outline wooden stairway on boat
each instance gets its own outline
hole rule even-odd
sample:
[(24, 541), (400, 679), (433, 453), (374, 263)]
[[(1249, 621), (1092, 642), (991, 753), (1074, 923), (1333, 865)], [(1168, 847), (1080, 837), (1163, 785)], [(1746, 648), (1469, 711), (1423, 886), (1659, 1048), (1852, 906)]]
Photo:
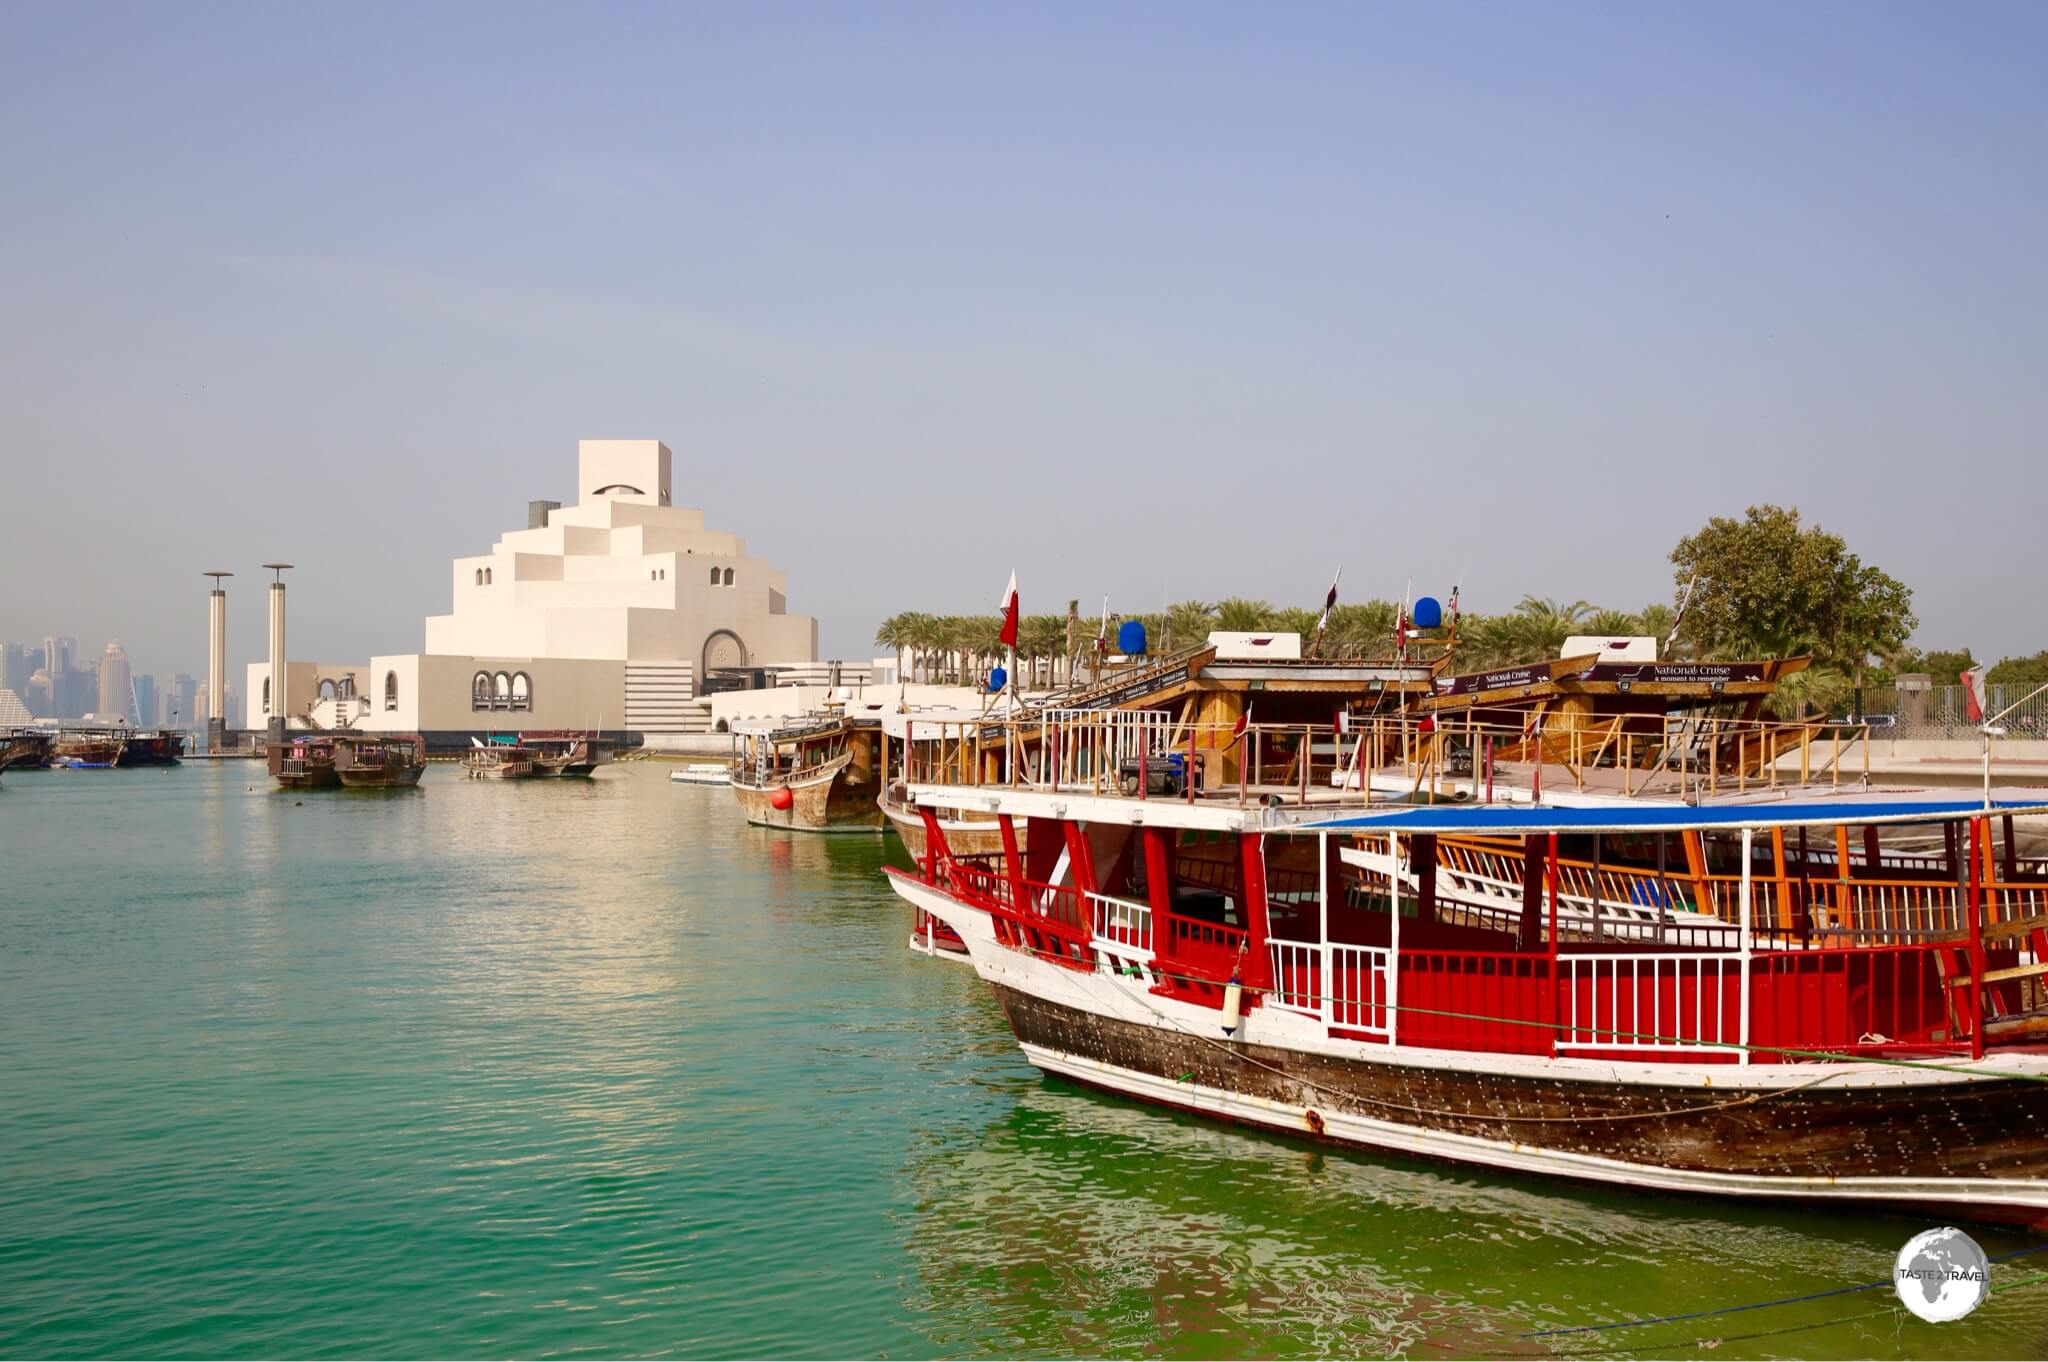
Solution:
[[(2006, 943), (2025, 947), (2031, 961), (1984, 971), (1981, 981), (1985, 1041), (2048, 1035), (2048, 916), (2036, 916), (1987, 925), (1981, 933), (1985, 947)], [(1960, 1005), (1973, 981), (1970, 942), (1960, 937), (1939, 942), (1934, 957), (1946, 1003), (1951, 1035), (1959, 1037), (1970, 1035), (1972, 1019)]]

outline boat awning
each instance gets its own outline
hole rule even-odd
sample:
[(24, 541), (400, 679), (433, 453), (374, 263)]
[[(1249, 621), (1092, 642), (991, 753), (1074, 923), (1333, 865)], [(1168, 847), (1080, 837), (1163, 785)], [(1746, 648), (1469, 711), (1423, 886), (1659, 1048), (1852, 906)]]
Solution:
[(1908, 797), (1848, 797), (1822, 800), (1753, 802), (1694, 806), (1670, 805), (1574, 807), (1441, 804), (1362, 813), (1296, 825), (1295, 831), (1411, 832), (1415, 833), (1523, 835), (1555, 833), (1622, 833), (1636, 831), (1763, 828), (1814, 825), (1940, 822), (1981, 816), (2048, 814), (2048, 792), (2024, 791), (2024, 797), (1952, 797), (1919, 790)]

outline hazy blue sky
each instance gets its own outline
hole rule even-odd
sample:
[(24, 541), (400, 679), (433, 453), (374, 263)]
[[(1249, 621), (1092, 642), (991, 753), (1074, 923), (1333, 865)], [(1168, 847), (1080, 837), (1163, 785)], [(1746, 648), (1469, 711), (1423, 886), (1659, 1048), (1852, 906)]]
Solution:
[(12, 5), (1, 8), (0, 639), (75, 632), (89, 654), (118, 634), (141, 670), (201, 669), (206, 567), (235, 568), (234, 662), (262, 655), (261, 560), (295, 560), (292, 655), (345, 659), (420, 647), (422, 616), (448, 608), (449, 560), (522, 523), (527, 498), (569, 495), (578, 436), (659, 436), (677, 452), (676, 494), (790, 572), (791, 608), (819, 615), (828, 653), (865, 657), (876, 620), (895, 609), (991, 610), (1013, 566), (1029, 611), (1108, 593), (1121, 609), (1235, 593), (1313, 604), (1341, 559), (1347, 599), (1463, 583), (1472, 608), (1504, 609), (1526, 592), (1628, 607), (1671, 596), (1670, 545), (1709, 516), (1766, 500), (1796, 504), (1916, 589), (1922, 641), (1998, 655), (2048, 646), (2040, 589), (2048, 417), (2048, 4), (1975, 4), (582, 6)]

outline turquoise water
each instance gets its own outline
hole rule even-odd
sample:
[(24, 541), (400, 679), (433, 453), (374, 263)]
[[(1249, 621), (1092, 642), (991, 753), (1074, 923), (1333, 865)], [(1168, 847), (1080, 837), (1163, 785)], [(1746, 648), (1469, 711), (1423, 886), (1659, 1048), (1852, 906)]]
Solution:
[[(2048, 1356), (2048, 1289), (1999, 1293), (1962, 1325), (1926, 1326), (1891, 1308), (1889, 1290), (1568, 1342), (1524, 1339), (1527, 1330), (1758, 1301), (1879, 1279), (1920, 1222), (1630, 1197), (1334, 1153), (1152, 1111), (1041, 1078), (1018, 1057), (999, 1013), (967, 969), (905, 952), (908, 913), (880, 882), (881, 840), (797, 837), (744, 827), (724, 791), (672, 785), (660, 765), (623, 764), (586, 783), (467, 783), (438, 767), (410, 794), (274, 794), (252, 765), (191, 765), (172, 771), (8, 773), (0, 784), (0, 1353), (9, 1356), (711, 1356), (1551, 1354), (1604, 1346), (1725, 1356)], [(1994, 1255), (2027, 1241), (1983, 1231)]]

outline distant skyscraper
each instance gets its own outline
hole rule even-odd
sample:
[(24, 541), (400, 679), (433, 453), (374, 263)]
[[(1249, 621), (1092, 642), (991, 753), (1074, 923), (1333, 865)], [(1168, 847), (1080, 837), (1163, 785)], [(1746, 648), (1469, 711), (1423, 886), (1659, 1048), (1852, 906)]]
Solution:
[(41, 718), (59, 717), (52, 679), (47, 669), (39, 668), (33, 672), (25, 690), (21, 692), (22, 698), (32, 713)]
[(132, 721), (140, 726), (153, 728), (161, 725), (157, 680), (153, 674), (137, 673), (132, 676)]
[(161, 720), (167, 727), (192, 728), (203, 725), (204, 716), (199, 707), (200, 683), (191, 674), (175, 673), (170, 678), (164, 698), (166, 710)]
[(98, 702), (96, 712), (101, 719), (110, 720), (118, 716), (136, 722), (130, 708), (133, 701), (130, 666), (124, 650), (118, 640), (111, 640), (100, 659), (98, 682)]
[(27, 645), (15, 643), (0, 644), (0, 688), (13, 690), (18, 694), (24, 693), (29, 679), (40, 664), (34, 649)]

